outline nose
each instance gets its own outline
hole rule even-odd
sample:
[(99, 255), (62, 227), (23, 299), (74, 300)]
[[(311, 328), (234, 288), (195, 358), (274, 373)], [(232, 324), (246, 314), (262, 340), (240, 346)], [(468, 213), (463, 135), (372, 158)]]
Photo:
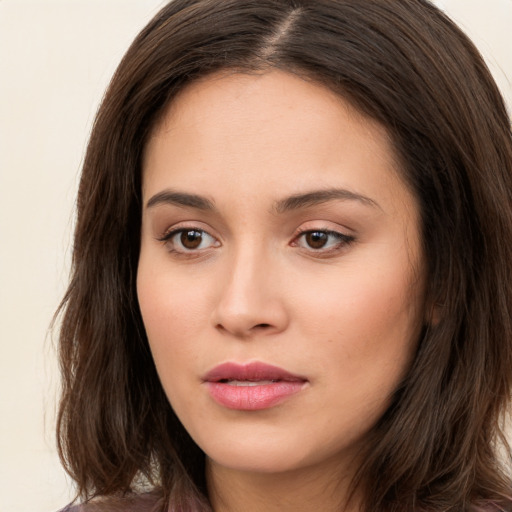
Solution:
[(240, 338), (249, 338), (257, 334), (263, 335), (280, 333), (287, 328), (289, 320), (289, 315), (285, 305), (285, 292), (278, 278), (279, 272), (271, 255), (266, 257), (259, 251), (246, 248), (225, 262), (225, 270), (218, 275), (218, 294), (212, 317), (213, 324), (218, 331)]

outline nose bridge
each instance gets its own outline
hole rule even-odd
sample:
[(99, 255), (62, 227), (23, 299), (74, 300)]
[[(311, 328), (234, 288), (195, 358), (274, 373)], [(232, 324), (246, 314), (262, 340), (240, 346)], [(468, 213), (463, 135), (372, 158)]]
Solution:
[(233, 247), (225, 263), (225, 268), (219, 280), (218, 298), (214, 313), (214, 324), (220, 329), (242, 337), (261, 330), (276, 332), (284, 328), (287, 322), (284, 306), (277, 282), (273, 279), (276, 262), (270, 253), (271, 248), (267, 247), (263, 244), (252, 241)]

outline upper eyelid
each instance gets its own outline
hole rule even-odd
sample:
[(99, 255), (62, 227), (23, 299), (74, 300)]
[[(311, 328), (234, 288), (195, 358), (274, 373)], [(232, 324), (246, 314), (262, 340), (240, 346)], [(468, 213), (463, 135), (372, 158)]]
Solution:
[[(347, 227), (342, 227), (340, 226), (334, 227), (323, 224), (322, 226), (318, 226), (304, 227), (301, 225), (296, 231), (296, 235), (294, 236), (299, 236), (304, 233), (318, 232), (322, 232), (329, 233), (334, 235), (337, 234), (344, 237), (350, 237), (355, 238), (354, 230)], [(303, 224), (308, 224), (307, 222)]]
[(298, 232), (294, 238), (294, 240), (298, 239), (303, 235), (317, 232), (321, 233), (325, 233), (332, 236), (337, 236), (340, 238), (349, 240), (355, 240), (355, 236), (350, 234), (345, 233), (341, 231), (330, 229), (323, 228), (318, 229), (313, 228), (309, 229), (305, 229)]
[(301, 227), (297, 228), (297, 234), (309, 233), (314, 232), (323, 232), (342, 235), (344, 234), (341, 230), (324, 226), (325, 227), (311, 227), (305, 228)]
[(186, 225), (181, 225), (178, 223), (167, 228), (161, 232), (161, 234), (156, 236), (155, 238), (160, 241), (163, 241), (171, 237), (175, 234), (183, 231), (190, 230), (194, 230), (199, 231), (205, 233), (215, 239), (220, 240), (219, 236), (212, 234), (211, 229), (203, 227), (197, 222), (193, 221)]

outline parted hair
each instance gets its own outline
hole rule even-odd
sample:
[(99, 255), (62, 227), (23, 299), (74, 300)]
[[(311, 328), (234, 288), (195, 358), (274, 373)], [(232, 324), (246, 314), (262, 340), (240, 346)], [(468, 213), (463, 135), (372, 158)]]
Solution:
[(139, 310), (135, 285), (140, 244), (141, 210), (141, 159), (147, 138), (177, 93), (191, 82), (222, 70), (254, 74), (277, 68), (324, 85), (387, 129), (400, 163), (399, 173), (414, 195), (420, 208), (422, 244), (429, 276), (425, 300), (430, 310), (411, 366), (387, 410), (368, 435), (353, 486), (362, 489), (366, 512), (462, 511), (478, 505), (490, 510), (512, 510), (511, 455), (504, 428), (512, 391), (512, 139), (510, 122), (504, 102), (477, 49), (452, 21), (426, 0), (174, 0), (163, 8), (135, 39), (116, 71), (96, 117), (84, 161), (79, 189), (70, 285), (60, 307), (59, 348), (63, 387), (57, 426), (60, 455), (83, 500), (132, 494), (149, 488), (159, 495), (161, 510), (210, 511), (204, 475), (205, 457), (176, 417), (158, 380)]

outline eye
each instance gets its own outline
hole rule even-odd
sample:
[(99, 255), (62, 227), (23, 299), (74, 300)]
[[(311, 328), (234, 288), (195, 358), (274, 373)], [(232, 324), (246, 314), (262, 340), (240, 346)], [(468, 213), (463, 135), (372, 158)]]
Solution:
[(184, 253), (198, 251), (218, 246), (219, 242), (212, 236), (206, 232), (206, 231), (194, 228), (182, 228), (173, 230), (158, 240), (165, 242), (166, 247), (173, 252)]
[(295, 240), (294, 245), (298, 246), (305, 249), (321, 252), (321, 251), (325, 252), (342, 248), (354, 241), (354, 237), (338, 232), (330, 230), (310, 230), (301, 232), (299, 236)]

